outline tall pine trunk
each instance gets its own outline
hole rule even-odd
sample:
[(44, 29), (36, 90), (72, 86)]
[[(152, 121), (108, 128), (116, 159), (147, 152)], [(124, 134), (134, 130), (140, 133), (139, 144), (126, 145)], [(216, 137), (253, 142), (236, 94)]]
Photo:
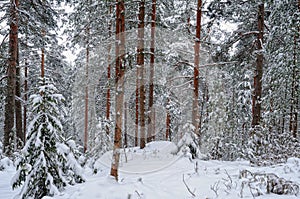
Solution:
[[(24, 140), (24, 144), (25, 146), (26, 138), (27, 121), (27, 110), (28, 94), (28, 64), (29, 66), (27, 58), (25, 58), (24, 76), (24, 98), (23, 115), (23, 130)], [(26, 44), (27, 46), (27, 42), (26, 40)]]
[(147, 142), (150, 142), (155, 140), (155, 107), (153, 106), (154, 104), (154, 74), (155, 68), (154, 64), (155, 60), (155, 38), (156, 18), (156, 0), (152, 0), (152, 5), (151, 24), (151, 32), (150, 57), (150, 75), (149, 97), (149, 108), (150, 114), (148, 118), (151, 121), (148, 121), (149, 126), (148, 131)]
[(18, 63), (16, 69), (16, 84), (15, 93), (16, 97), (15, 102), (15, 109), (16, 127), (16, 135), (17, 141), (16, 139), (17, 148), (22, 148), (24, 144), (25, 138), (24, 138), (22, 122), (22, 113), (21, 94), (21, 73), (20, 68)]
[[(107, 90), (106, 97), (106, 120), (109, 121), (110, 119), (110, 108), (111, 104), (110, 99), (110, 84), (109, 84)], [(110, 65), (111, 59), (110, 53), (111, 49), (111, 44), (109, 44), (108, 49), (108, 57), (107, 74), (107, 80), (108, 84), (110, 82), (111, 76), (111, 63)], [(110, 38), (112, 35), (112, 23), (110, 18), (108, 26), (109, 36)], [(110, 132), (109, 126), (107, 124), (106, 129), (106, 133), (109, 134)], [(110, 3), (109, 8), (109, 16), (112, 12), (112, 6)]]
[(86, 83), (85, 88), (85, 102), (84, 125), (84, 153), (87, 151), (88, 147), (88, 124), (89, 116), (88, 118), (89, 100), (89, 64), (89, 33), (90, 29), (89, 28), (89, 23), (86, 29), (86, 49), (86, 60), (85, 75), (85, 79)]
[(16, 76), (16, 69), (18, 61), (18, 15), (17, 8), (18, 10), (19, 0), (10, 0), (10, 21), (9, 44), (9, 56), (7, 74), (6, 98), (5, 101), (5, 110), (4, 129), (3, 152), (7, 155), (11, 155), (13, 151), (14, 130), (15, 116), (15, 98)]
[(137, 59), (137, 63), (138, 71), (139, 77), (138, 75), (139, 81), (139, 105), (140, 111), (139, 109), (140, 115), (140, 147), (141, 149), (145, 147), (146, 140), (145, 129), (145, 96), (144, 75), (144, 28), (145, 8), (145, 0), (141, 0), (139, 6), (139, 13), (138, 17), (139, 21), (138, 26), (138, 38)]
[(124, 82), (125, 66), (122, 62), (124, 57), (125, 51), (125, 4), (124, 0), (116, 0), (116, 40), (120, 42), (116, 42), (115, 55), (116, 53), (116, 72), (115, 70), (116, 76), (116, 114), (115, 134), (114, 137), (114, 145), (111, 169), (110, 174), (111, 176), (115, 177), (116, 181), (118, 181), (118, 171), (120, 154), (120, 150), (122, 138), (122, 128), (123, 122), (122, 118), (123, 116), (124, 86)]
[(258, 27), (257, 42), (256, 40), (257, 45), (256, 66), (255, 72), (254, 75), (254, 91), (252, 101), (252, 127), (258, 126), (260, 124), (261, 118), (261, 107), (262, 87), (263, 66), (263, 51), (262, 53), (263, 47), (263, 41), (264, 21), (264, 5), (263, 3), (258, 6)]
[(202, 13), (201, 9), (202, 5), (202, 0), (198, 0), (197, 9), (196, 31), (196, 36), (194, 50), (194, 67), (193, 86), (193, 96), (192, 115), (192, 123), (195, 129), (195, 133), (200, 139), (199, 121), (200, 123), (199, 110), (199, 102), (198, 104), (199, 96), (199, 73), (200, 53), (200, 47), (201, 27), (201, 19)]

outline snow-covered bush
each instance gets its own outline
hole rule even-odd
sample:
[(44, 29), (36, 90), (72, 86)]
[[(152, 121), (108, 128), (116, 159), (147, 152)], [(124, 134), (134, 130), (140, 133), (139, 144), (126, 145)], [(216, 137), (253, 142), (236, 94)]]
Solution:
[(243, 197), (243, 193), (247, 187), (251, 193), (254, 197), (265, 194), (265, 193), (270, 194), (268, 193), (280, 194), (278, 195), (286, 194), (297, 195), (299, 192), (299, 185), (295, 182), (287, 180), (283, 178), (281, 178), (276, 175), (272, 173), (253, 173), (248, 170), (241, 170), (239, 176), (241, 180), (241, 197)]
[(252, 164), (259, 165), (268, 165), (285, 162), (290, 157), (300, 157), (300, 146), (299, 142), (295, 137), (294, 139), (290, 133), (283, 133), (275, 131), (271, 131), (265, 128), (257, 128), (251, 130), (252, 132), (245, 149), (246, 153), (245, 153), (245, 158), (250, 160)]
[(188, 123), (183, 126), (184, 135), (178, 143), (177, 146), (178, 148), (176, 153), (181, 152), (192, 159), (199, 158), (200, 156), (200, 151), (199, 146), (200, 148), (199, 141), (199, 137), (198, 139), (194, 132), (194, 127), (192, 124)]
[(106, 131), (106, 127), (111, 128), (111, 124), (108, 123), (104, 120), (100, 120), (99, 124), (97, 126), (97, 132), (94, 141), (94, 146), (89, 153), (89, 157), (90, 157), (89, 161), (89, 165), (94, 171), (96, 173), (98, 169), (96, 165), (95, 164), (98, 159), (106, 152), (112, 149), (112, 142), (109, 136)]
[(53, 84), (51, 84), (49, 80), (45, 78), (46, 79), (40, 79), (37, 94), (33, 95), (30, 97), (32, 105), (32, 114), (31, 121), (28, 127), (27, 134), (27, 141), (24, 147), (21, 151), (20, 157), (17, 161), (17, 171), (12, 181), (13, 189), (19, 186), (23, 186), (19, 194), (20, 198), (27, 198), (31, 197), (36, 198), (41, 198), (44, 196), (52, 196), (59, 193), (67, 184), (82, 181), (80, 167), (75, 158), (70, 147), (61, 138), (63, 128), (59, 119), (60, 112), (57, 105), (63, 100), (62, 95), (57, 94), (57, 90)]

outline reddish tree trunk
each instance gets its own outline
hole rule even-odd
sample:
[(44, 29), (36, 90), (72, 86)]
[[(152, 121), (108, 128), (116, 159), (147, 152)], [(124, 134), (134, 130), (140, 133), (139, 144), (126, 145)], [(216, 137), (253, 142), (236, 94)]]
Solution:
[(156, 18), (156, 0), (152, 0), (152, 7), (151, 26), (151, 40), (150, 53), (151, 51), (150, 60), (150, 77), (149, 96), (149, 108), (150, 114), (148, 118), (151, 121), (148, 121), (149, 126), (148, 131), (147, 142), (151, 142), (151, 141), (155, 140), (155, 107), (153, 106), (154, 100), (154, 74), (155, 68), (154, 70), (155, 54), (155, 38)]
[(135, 99), (135, 146), (138, 146), (138, 140), (139, 134), (138, 136), (139, 130), (139, 75), (140, 77), (139, 73), (140, 71), (141, 70), (137, 69), (136, 82)]
[(261, 116), (261, 106), (262, 86), (263, 65), (263, 53), (261, 52), (263, 48), (262, 43), (263, 45), (263, 41), (264, 21), (264, 4), (260, 4), (258, 7), (258, 30), (259, 32), (257, 36), (257, 48), (258, 52), (256, 58), (256, 68), (254, 76), (254, 91), (252, 101), (252, 127), (254, 127), (260, 124)]
[(9, 44), (9, 55), (7, 75), (6, 100), (5, 98), (5, 111), (4, 128), (3, 151), (3, 153), (7, 155), (11, 155), (13, 151), (13, 146), (12, 148), (14, 137), (14, 133), (13, 131), (15, 119), (14, 120), (15, 112), (15, 97), (16, 75), (16, 69), (18, 60), (18, 15), (17, 8), (18, 10), (19, 0), (11, 0), (10, 7), (10, 21)]
[[(111, 44), (109, 44), (108, 49), (108, 58), (107, 75), (107, 82), (109, 83), (108, 86), (106, 96), (106, 120), (109, 121), (110, 119), (110, 108), (111, 104), (110, 99), (110, 88), (111, 70), (111, 63), (110, 65), (111, 59), (110, 53), (111, 49)], [(112, 35), (112, 23), (110, 19), (108, 27), (109, 34), (109, 37), (113, 36)], [(106, 133), (109, 134), (110, 132), (109, 126), (107, 124), (106, 129)], [(112, 12), (112, 6), (110, 3), (109, 10), (109, 14), (113, 13)]]
[(125, 51), (125, 9), (124, 0), (116, 0), (116, 40), (121, 42), (116, 42), (116, 47), (115, 51), (116, 55), (116, 122), (114, 140), (113, 158), (112, 162), (110, 175), (115, 177), (118, 182), (118, 171), (120, 154), (120, 150), (122, 138), (122, 124), (124, 93), (124, 83), (125, 65), (121, 64), (124, 57)]
[(193, 84), (194, 88), (193, 93), (193, 98), (192, 123), (195, 129), (195, 134), (199, 137), (200, 137), (199, 124), (200, 120), (199, 113), (199, 106), (198, 102), (199, 94), (199, 73), (200, 53), (200, 47), (201, 27), (201, 17), (202, 13), (201, 10), (202, 4), (202, 0), (198, 0), (197, 9), (196, 31), (196, 37), (194, 49), (195, 56), (194, 59), (194, 71)]

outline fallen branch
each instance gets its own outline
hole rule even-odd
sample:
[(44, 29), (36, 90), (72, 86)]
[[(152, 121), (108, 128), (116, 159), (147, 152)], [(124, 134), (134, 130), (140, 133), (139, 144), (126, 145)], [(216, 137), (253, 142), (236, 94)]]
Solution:
[(183, 181), (186, 187), (190, 194), (194, 197), (197, 196), (193, 193), (195, 192), (192, 192), (185, 181), (184, 177), (184, 173), (183, 175)]

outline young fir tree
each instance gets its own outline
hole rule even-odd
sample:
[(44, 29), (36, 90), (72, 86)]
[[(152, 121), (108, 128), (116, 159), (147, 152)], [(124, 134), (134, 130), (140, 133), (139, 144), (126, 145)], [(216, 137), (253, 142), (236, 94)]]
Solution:
[(44, 196), (52, 196), (59, 193), (68, 183), (80, 182), (84, 181), (81, 175), (81, 168), (74, 157), (73, 151), (70, 147), (71, 142), (65, 143), (62, 137), (63, 128), (59, 119), (60, 113), (58, 107), (58, 103), (63, 99), (62, 95), (58, 94), (55, 86), (46, 78), (41, 78), (39, 82), (39, 86), (36, 94), (30, 97), (32, 104), (32, 119), (28, 127), (26, 144), (21, 152), (21, 157), (17, 165), (17, 172), (13, 179), (13, 189), (19, 186), (23, 186), (19, 195), (22, 198), (26, 198), (30, 197), (37, 198), (41, 198)]

